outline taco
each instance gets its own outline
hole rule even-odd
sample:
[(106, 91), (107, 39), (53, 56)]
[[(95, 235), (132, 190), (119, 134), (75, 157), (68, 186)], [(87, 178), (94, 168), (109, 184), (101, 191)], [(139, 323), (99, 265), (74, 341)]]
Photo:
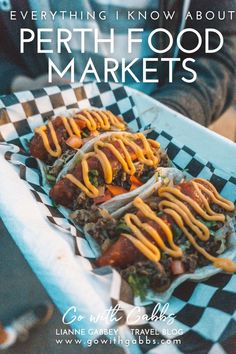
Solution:
[(102, 253), (97, 259), (95, 263), (97, 267), (111, 266), (116, 268), (133, 289), (135, 295), (143, 297), (149, 288), (156, 293), (165, 292), (164, 297), (159, 297), (158, 301), (164, 298), (165, 302), (178, 284), (187, 279), (201, 280), (222, 270), (229, 272), (236, 272), (236, 265), (230, 258), (236, 256), (235, 232), (233, 224), (235, 207), (232, 202), (222, 197), (210, 182), (201, 178), (190, 180), (183, 179), (179, 184), (172, 180), (166, 185), (162, 185), (158, 188), (152, 187), (136, 198), (129, 204), (114, 213), (86, 226), (86, 231), (100, 244)]
[(97, 136), (101, 133), (107, 131), (124, 131), (128, 129), (126, 123), (119, 117), (115, 116), (112, 112), (103, 110), (93, 109), (85, 109), (81, 111), (70, 110), (65, 114), (54, 117), (48, 120), (46, 124), (36, 128), (35, 133), (29, 144), (30, 153), (33, 157), (37, 158), (41, 169), (49, 181), (55, 182), (56, 177), (64, 166), (78, 150), (87, 142)]
[(76, 210), (82, 227), (86, 223), (94, 220), (99, 209), (105, 209), (112, 212), (130, 201), (143, 190), (156, 182), (155, 172), (158, 166), (164, 167), (169, 165), (169, 160), (166, 153), (160, 149), (160, 144), (156, 141), (146, 138), (143, 133), (132, 133), (125, 132), (121, 133), (106, 133), (95, 139), (83, 147), (83, 152), (79, 151), (73, 159), (67, 164), (58, 177), (58, 180), (49, 193), (54, 202), (70, 210)]

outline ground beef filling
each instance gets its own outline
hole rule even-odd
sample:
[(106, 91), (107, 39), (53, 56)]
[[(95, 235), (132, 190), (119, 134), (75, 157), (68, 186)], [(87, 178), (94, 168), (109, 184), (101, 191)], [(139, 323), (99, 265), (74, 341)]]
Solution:
[[(186, 237), (174, 222), (171, 227), (174, 235), (174, 242), (182, 248), (184, 257), (176, 259), (163, 252), (159, 263), (155, 264), (147, 259), (141, 254), (134, 263), (121, 268), (117, 267), (122, 276), (131, 286), (135, 295), (142, 296), (150, 288), (157, 292), (161, 292), (165, 291), (179, 274), (175, 274), (175, 261), (180, 262), (183, 269), (183, 273), (193, 273), (197, 268), (205, 266), (211, 263), (207, 259), (197, 252), (195, 248), (190, 244)], [(88, 231), (99, 243), (103, 251), (113, 244), (123, 232), (129, 232), (129, 230), (125, 229), (126, 225), (122, 219), (118, 221), (114, 219), (108, 214), (105, 218), (96, 223), (89, 224)], [(225, 250), (221, 248), (223, 242), (227, 248), (230, 231), (224, 231), (220, 237), (216, 237), (218, 230), (222, 229), (223, 223), (219, 222), (212, 222), (208, 225), (211, 236), (207, 242), (198, 240), (198, 244), (203, 247), (208, 252), (214, 256), (217, 256)], [(149, 203), (158, 214), (164, 216), (158, 210), (157, 198), (149, 197)]]
[[(149, 277), (148, 287), (157, 292), (164, 292), (178, 275), (173, 274), (173, 266), (174, 262), (179, 261), (181, 262), (185, 273), (193, 273), (196, 269), (210, 264), (210, 262), (203, 256), (197, 252), (195, 248), (191, 245), (182, 233), (178, 234), (174, 233), (174, 242), (183, 249), (184, 253), (183, 258), (176, 259), (169, 256), (163, 252), (160, 262), (157, 265), (148, 260), (142, 262), (138, 262), (124, 269), (120, 270), (123, 277), (130, 283), (134, 276), (141, 279), (144, 275)], [(213, 256), (219, 256), (219, 251), (220, 251), (222, 242), (225, 242), (226, 248), (227, 246), (230, 232), (225, 232), (220, 239), (213, 236), (215, 232), (222, 227), (222, 223), (217, 222), (211, 230), (211, 235), (208, 242), (200, 241), (197, 243)], [(132, 281), (131, 282), (134, 292), (138, 282), (137, 282), (132, 285)], [(144, 282), (140, 282), (141, 285)]]

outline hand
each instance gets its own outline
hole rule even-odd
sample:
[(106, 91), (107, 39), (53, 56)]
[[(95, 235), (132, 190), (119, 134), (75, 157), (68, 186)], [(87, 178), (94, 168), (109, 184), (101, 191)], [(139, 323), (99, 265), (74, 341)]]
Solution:
[(49, 75), (45, 74), (40, 76), (35, 79), (31, 79), (30, 77), (22, 75), (14, 78), (11, 85), (11, 91), (14, 92), (22, 91), (27, 90), (32, 90), (50, 86), (57, 85), (70, 84), (70, 80), (66, 78), (60, 78), (58, 75), (54, 74), (52, 76), (52, 83), (48, 83), (48, 76)]

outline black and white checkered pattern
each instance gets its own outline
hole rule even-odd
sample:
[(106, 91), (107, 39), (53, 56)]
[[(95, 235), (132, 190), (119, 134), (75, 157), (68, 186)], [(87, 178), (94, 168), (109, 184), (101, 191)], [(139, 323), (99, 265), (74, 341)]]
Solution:
[[(75, 257), (82, 256), (90, 260), (94, 257), (88, 243), (80, 232), (67, 220), (63, 216), (53, 204), (43, 187), (41, 177), (35, 160), (27, 155), (23, 148), (22, 140), (31, 137), (34, 128), (44, 122), (49, 116), (57, 114), (70, 108), (83, 108), (93, 106), (110, 110), (115, 114), (122, 116), (132, 129), (136, 131), (148, 126), (149, 122), (145, 121), (145, 126), (138, 116), (133, 99), (122, 85), (103, 83), (89, 83), (82, 85), (68, 85), (60, 87), (53, 87), (9, 95), (0, 98), (0, 141), (9, 144), (9, 150), (5, 156), (11, 163), (19, 165), (19, 175), (28, 185), (46, 218), (57, 227), (74, 236), (76, 247)], [(232, 353), (229, 338), (236, 333), (236, 275), (227, 275), (222, 273), (200, 283), (186, 282), (176, 289), (169, 303), (168, 313), (174, 313), (176, 317), (174, 327), (182, 330), (184, 334), (179, 337), (173, 334), (159, 335), (155, 343), (150, 336), (151, 343), (139, 345), (143, 353), (220, 353)], [(186, 170), (193, 177), (201, 177), (210, 180), (222, 195), (236, 202), (236, 175), (229, 175), (210, 162), (203, 159), (188, 147), (177, 141), (165, 131), (158, 131), (158, 127), (152, 126), (155, 130), (150, 133), (151, 138), (156, 138), (167, 151), (170, 158), (176, 167), (182, 170)], [(122, 329), (132, 306), (123, 302), (120, 277), (118, 273), (110, 268), (93, 271), (101, 276), (110, 272), (114, 275), (110, 296), (114, 305), (119, 304), (122, 309), (123, 318)], [(126, 330), (130, 331), (134, 328), (154, 328), (162, 334), (163, 321), (148, 321), (145, 325), (126, 323)], [(149, 304), (142, 307), (143, 313), (151, 314), (155, 304)], [(161, 339), (182, 341), (163, 344)]]

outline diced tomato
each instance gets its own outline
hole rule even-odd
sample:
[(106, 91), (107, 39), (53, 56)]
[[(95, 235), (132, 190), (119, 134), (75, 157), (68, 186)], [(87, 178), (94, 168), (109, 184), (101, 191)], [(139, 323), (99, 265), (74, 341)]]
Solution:
[(108, 185), (106, 186), (107, 188), (113, 196), (115, 196), (129, 192), (124, 188), (119, 186), (112, 185)]
[(75, 135), (71, 136), (66, 140), (66, 144), (71, 147), (71, 148), (76, 149), (80, 148), (82, 144), (83, 144), (82, 139)]
[(176, 260), (172, 261), (170, 265), (171, 269), (173, 275), (179, 275), (184, 273), (185, 271), (183, 262), (180, 260)]
[(105, 202), (111, 199), (112, 197), (111, 193), (107, 192), (105, 194), (97, 197), (93, 199), (94, 201), (95, 206), (96, 204), (100, 204)]
[(85, 121), (78, 118), (76, 118), (75, 121), (76, 123), (80, 129), (85, 129), (83, 128), (87, 127), (87, 125)]
[(139, 186), (143, 185), (143, 182), (135, 176), (133, 174), (130, 178), (130, 180), (132, 183), (133, 184)]
[(139, 187), (139, 186), (133, 183), (132, 184), (130, 188), (130, 191), (132, 191)]

